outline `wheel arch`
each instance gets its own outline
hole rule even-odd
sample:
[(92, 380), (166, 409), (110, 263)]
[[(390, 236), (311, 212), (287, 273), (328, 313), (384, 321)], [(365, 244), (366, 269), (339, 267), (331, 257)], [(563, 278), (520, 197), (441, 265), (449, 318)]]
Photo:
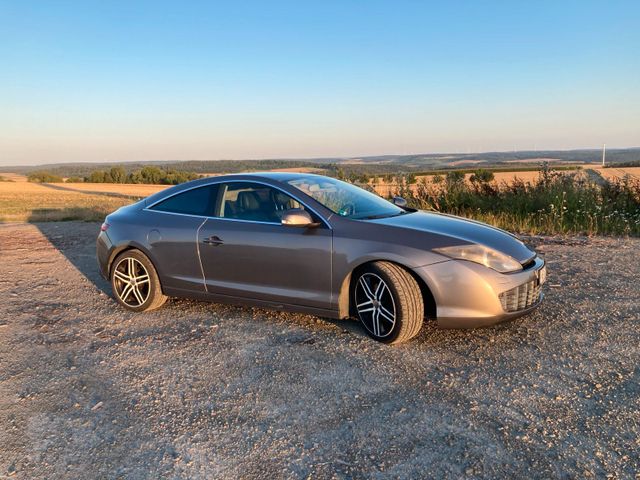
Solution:
[(141, 245), (136, 242), (130, 242), (114, 248), (112, 252), (110, 253), (107, 266), (107, 274), (110, 280), (111, 277), (111, 273), (114, 261), (118, 256), (127, 251), (133, 250), (137, 250), (144, 254), (148, 259), (151, 263), (156, 272), (161, 285), (162, 285), (160, 274), (155, 261), (150, 253), (145, 247)]
[(347, 318), (355, 314), (351, 295), (353, 288), (353, 282), (357, 277), (358, 273), (371, 264), (377, 262), (385, 262), (394, 264), (406, 271), (415, 279), (420, 288), (420, 292), (423, 298), (425, 319), (436, 319), (437, 315), (436, 302), (430, 288), (425, 280), (421, 277), (411, 268), (400, 262), (383, 258), (377, 259), (368, 259), (360, 263), (351, 269), (342, 281), (339, 294), (338, 302), (339, 318)]

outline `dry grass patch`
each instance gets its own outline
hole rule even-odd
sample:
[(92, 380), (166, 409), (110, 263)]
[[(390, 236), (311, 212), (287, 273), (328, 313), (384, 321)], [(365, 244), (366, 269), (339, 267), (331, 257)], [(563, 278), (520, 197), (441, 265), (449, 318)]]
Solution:
[(0, 176), (5, 180), (3, 181), (14, 182), (26, 182), (28, 178), (24, 175), (19, 174), (15, 173), (8, 173), (0, 172)]
[(18, 181), (14, 182), (0, 182), (0, 222), (50, 221), (67, 220), (100, 221), (109, 213), (124, 205), (132, 203), (138, 197), (121, 197), (102, 194), (89, 194), (66, 189), (67, 185), (53, 186)]
[(600, 168), (594, 168), (602, 177), (608, 180), (617, 179), (622, 179), (626, 176), (637, 179), (640, 179), (640, 167), (628, 167), (616, 168), (612, 167), (606, 168), (598, 167)]
[(96, 192), (103, 193), (109, 193), (118, 194), (118, 196), (127, 195), (134, 197), (146, 197), (171, 186), (169, 185), (130, 184), (100, 183), (65, 183), (56, 185), (68, 189), (86, 193), (92, 193)]

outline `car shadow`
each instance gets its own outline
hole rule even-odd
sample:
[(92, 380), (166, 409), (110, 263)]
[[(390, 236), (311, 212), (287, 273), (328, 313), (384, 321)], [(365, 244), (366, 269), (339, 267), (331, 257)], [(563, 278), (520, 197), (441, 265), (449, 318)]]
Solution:
[(50, 243), (88, 280), (99, 290), (104, 294), (111, 295), (111, 289), (108, 281), (103, 278), (100, 274), (96, 259), (95, 240), (99, 234), (100, 223), (74, 221), (76, 222), (31, 222)]

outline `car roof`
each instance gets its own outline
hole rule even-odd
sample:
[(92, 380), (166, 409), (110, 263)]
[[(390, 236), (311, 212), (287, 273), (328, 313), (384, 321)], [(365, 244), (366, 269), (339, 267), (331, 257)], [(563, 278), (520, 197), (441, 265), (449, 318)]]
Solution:
[(210, 176), (199, 179), (192, 182), (187, 182), (195, 184), (199, 182), (206, 183), (207, 180), (236, 180), (240, 178), (245, 179), (250, 179), (252, 178), (257, 180), (264, 179), (268, 179), (280, 181), (285, 181), (303, 176), (307, 176), (324, 177), (320, 175), (302, 172), (271, 171), (270, 171), (266, 171), (262, 172), (243, 172)]
[(285, 181), (290, 179), (299, 177), (304, 176), (322, 176), (314, 174), (303, 172), (272, 171), (267, 171), (263, 172), (254, 172), (238, 174), (233, 175), (244, 175), (277, 180), (280, 181)]
[(285, 182), (291, 179), (303, 176), (309, 176), (322, 177), (324, 176), (298, 172), (279, 172), (268, 171), (266, 172), (252, 172), (228, 174), (209, 176), (180, 184), (174, 186), (156, 193), (146, 198), (144, 204), (149, 205), (169, 196), (173, 195), (181, 191), (190, 189), (202, 185), (206, 185), (210, 183), (225, 181), (240, 181), (263, 180), (268, 180), (281, 182)]

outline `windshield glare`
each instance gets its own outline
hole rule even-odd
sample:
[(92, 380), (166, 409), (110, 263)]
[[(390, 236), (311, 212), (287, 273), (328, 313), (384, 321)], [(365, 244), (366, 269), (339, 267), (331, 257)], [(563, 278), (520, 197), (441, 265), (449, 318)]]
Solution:
[(297, 188), (337, 214), (352, 219), (361, 219), (380, 218), (407, 213), (403, 209), (376, 195), (354, 185), (341, 181), (329, 178), (317, 176), (302, 176), (288, 181), (289, 184)]

